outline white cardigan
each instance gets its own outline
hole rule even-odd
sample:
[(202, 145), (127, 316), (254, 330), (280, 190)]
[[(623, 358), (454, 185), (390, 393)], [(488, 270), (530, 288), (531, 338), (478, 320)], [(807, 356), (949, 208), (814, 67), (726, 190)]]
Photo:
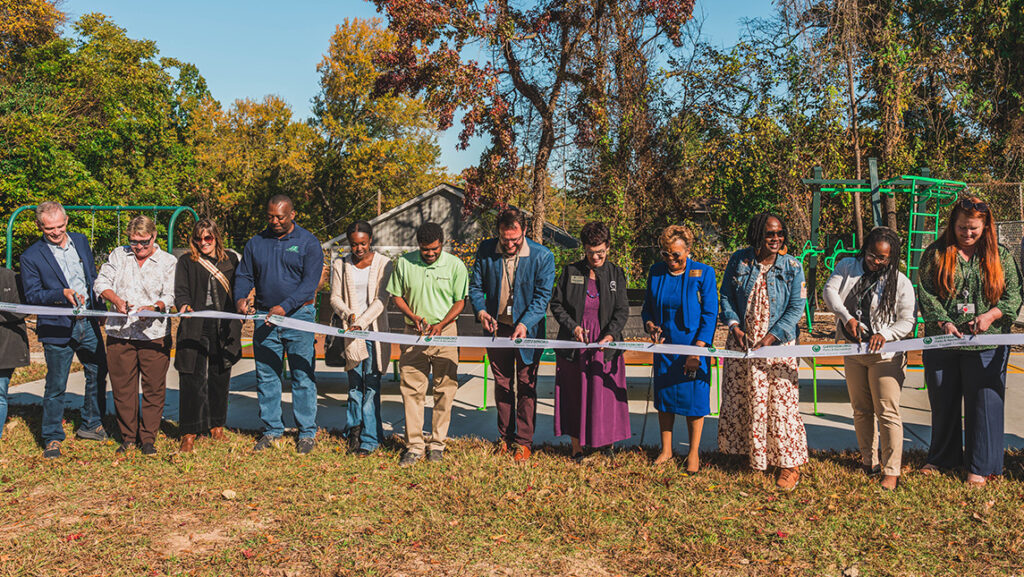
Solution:
[[(884, 289), (884, 282), (880, 282), (872, 297), (870, 308), (868, 313), (872, 329), (885, 338), (887, 342), (898, 340), (908, 336), (913, 330), (916, 323), (915, 307), (916, 301), (913, 286), (908, 277), (902, 273), (898, 273), (898, 282), (896, 296), (896, 310), (893, 320), (884, 322), (880, 319), (878, 310), (880, 295)], [(823, 297), (827, 308), (836, 315), (837, 337), (841, 334), (840, 325), (844, 325), (855, 316), (845, 308), (845, 301), (861, 277), (865, 273), (860, 259), (848, 257), (838, 263), (823, 289)], [(884, 353), (882, 359), (892, 359), (895, 353)]]
[[(353, 324), (367, 330), (387, 332), (389, 328), (386, 311), (389, 295), (386, 289), (392, 269), (391, 261), (381, 254), (374, 252), (368, 277), (367, 310), (357, 317)], [(356, 300), (352, 293), (354, 289), (347, 273), (354, 266), (347, 257), (338, 257), (332, 264), (331, 293), (330, 302), (334, 312), (342, 318), (342, 327), (347, 329), (350, 325), (349, 317), (353, 312), (350, 305)], [(361, 339), (346, 339), (345, 351), (346, 363), (345, 370), (351, 370), (368, 357), (365, 341)], [(377, 368), (381, 373), (385, 372), (390, 359), (390, 344), (375, 343)], [(385, 347), (388, 353), (387, 357), (381, 353)]]

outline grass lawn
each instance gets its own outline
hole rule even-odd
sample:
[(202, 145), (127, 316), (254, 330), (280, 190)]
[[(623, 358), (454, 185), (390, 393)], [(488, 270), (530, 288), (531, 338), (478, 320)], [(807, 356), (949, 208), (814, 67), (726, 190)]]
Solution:
[[(814, 453), (801, 485), (791, 493), (776, 492), (772, 477), (744, 470), (740, 460), (708, 453), (699, 476), (684, 478), (677, 463), (654, 469), (642, 451), (624, 451), (610, 458), (595, 453), (578, 466), (568, 461), (565, 447), (544, 448), (524, 467), (491, 453), (488, 441), (454, 439), (443, 463), (399, 469), (397, 442), (367, 459), (348, 456), (340, 439), (322, 432), (315, 452), (307, 457), (296, 456), (293, 437), (286, 437), (278, 449), (252, 454), (253, 435), (234, 433), (226, 444), (201, 439), (193, 455), (175, 454), (176, 441), (160, 436), (158, 457), (115, 457), (115, 445), (69, 440), (63, 459), (44, 461), (37, 439), (39, 407), (15, 407), (0, 445), (0, 575), (260, 575), (283, 576), (344, 575), (958, 575), (1023, 575), (1024, 567), (1024, 453), (1007, 454), (1007, 476), (982, 489), (968, 489), (957, 476), (925, 477), (907, 473), (898, 492), (885, 493), (858, 471), (852, 453)], [(907, 467), (920, 466), (922, 454), (906, 455)]]

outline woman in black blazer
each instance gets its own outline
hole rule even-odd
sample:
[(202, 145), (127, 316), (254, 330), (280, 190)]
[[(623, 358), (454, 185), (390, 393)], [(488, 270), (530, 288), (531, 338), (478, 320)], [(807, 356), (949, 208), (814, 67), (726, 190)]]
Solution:
[[(582, 446), (611, 448), (613, 443), (631, 437), (624, 360), (619, 350), (593, 348), (557, 350), (555, 401), (555, 435), (569, 434), (572, 442), (572, 459), (578, 462), (583, 458)], [(621, 268), (607, 261), (611, 233), (604, 223), (590, 222), (583, 227), (580, 238), (584, 247), (585, 259), (565, 266), (549, 306), (560, 327), (558, 335), (559, 340), (575, 340), (585, 343), (605, 343), (621, 339), (629, 314), (626, 278)]]
[[(180, 374), (179, 421), (181, 436), (180, 452), (191, 452), (197, 435), (209, 433), (214, 440), (227, 440), (224, 432), (231, 369), (241, 356), (241, 321), (224, 319), (182, 318), (178, 327), (175, 360), (175, 367)], [(234, 313), (233, 289), (234, 276), (238, 261), (238, 256), (224, 249), (219, 229), (212, 220), (204, 218), (195, 224), (190, 243), (190, 254), (184, 255), (178, 260), (175, 279), (175, 303), (179, 312), (212, 310)]]

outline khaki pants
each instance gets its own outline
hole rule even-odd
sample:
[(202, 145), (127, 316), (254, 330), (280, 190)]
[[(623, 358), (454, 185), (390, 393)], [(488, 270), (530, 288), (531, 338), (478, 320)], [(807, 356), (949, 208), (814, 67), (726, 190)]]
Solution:
[[(845, 357), (844, 364), (848, 391), (854, 415), (854, 426), (864, 465), (873, 467), (880, 464), (883, 475), (900, 476), (903, 441), (903, 428), (899, 411), (901, 391), (905, 377), (906, 355), (898, 352), (891, 360), (882, 360), (879, 354)], [(878, 434), (876, 439), (876, 418), (878, 426)]]
[[(459, 357), (457, 347), (425, 346), (402, 346), (400, 357), (401, 394), (403, 399), (406, 427), (406, 445), (409, 452), (423, 455), (425, 448), (423, 430), (426, 392), (430, 383), (428, 375), (433, 374), (434, 397), (430, 449), (444, 450), (450, 422), (451, 410), (458, 387), (457, 373)], [(442, 336), (454, 336), (458, 333), (454, 321), (442, 331)], [(414, 328), (406, 327), (406, 334), (417, 334)]]

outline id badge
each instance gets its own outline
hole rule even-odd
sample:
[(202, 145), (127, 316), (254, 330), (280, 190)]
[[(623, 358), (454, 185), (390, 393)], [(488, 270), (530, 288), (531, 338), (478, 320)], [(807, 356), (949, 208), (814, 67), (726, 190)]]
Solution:
[(957, 307), (958, 311), (962, 314), (975, 314), (976, 308), (974, 303), (957, 303)]
[(512, 315), (512, 305), (510, 304), (506, 306), (505, 315), (510, 316)]

